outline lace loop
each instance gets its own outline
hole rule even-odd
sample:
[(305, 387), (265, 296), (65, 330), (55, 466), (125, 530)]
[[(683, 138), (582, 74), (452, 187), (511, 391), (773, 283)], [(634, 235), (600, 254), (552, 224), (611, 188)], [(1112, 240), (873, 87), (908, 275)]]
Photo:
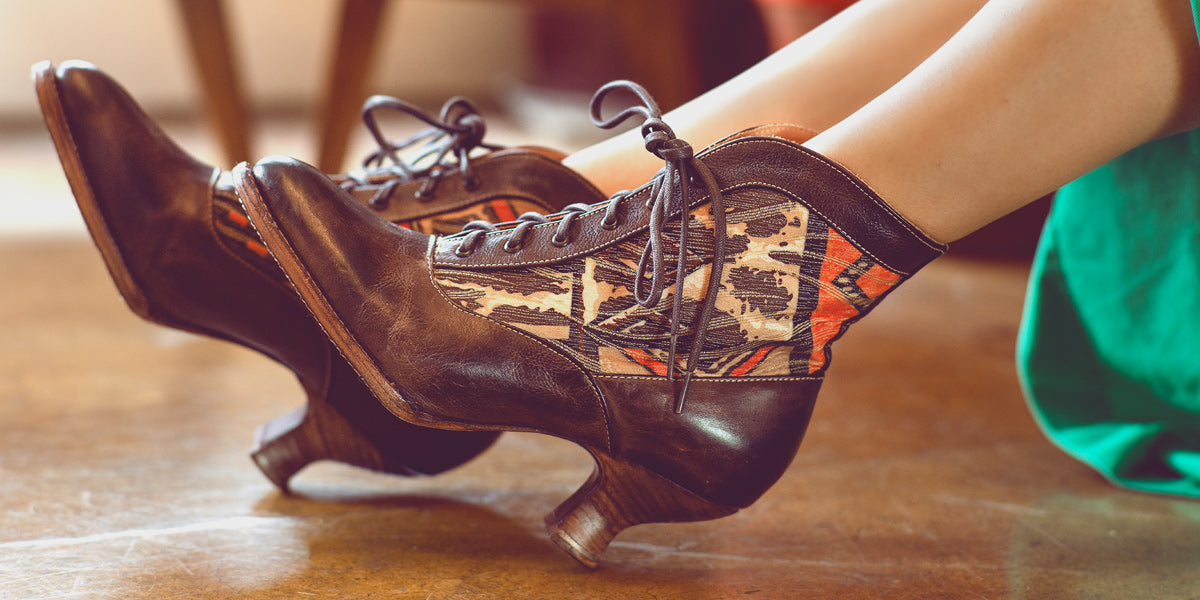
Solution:
[[(363, 169), (373, 173), (383, 172), (392, 175), (392, 179), (380, 188), (370, 200), (370, 205), (378, 210), (385, 208), (398, 185), (422, 178), (426, 181), (415, 194), (417, 198), (426, 200), (434, 196), (438, 182), (447, 174), (456, 171), (462, 173), (465, 187), (470, 191), (479, 185), (471, 170), (470, 153), (476, 149), (496, 150), (502, 147), (482, 142), (487, 130), (484, 120), (470, 101), (459, 96), (445, 102), (437, 118), (416, 106), (393, 97), (374, 95), (365, 102), (362, 111), (364, 124), (378, 145), (377, 149), (366, 156), (362, 162)], [(431, 126), (399, 142), (392, 141), (384, 135), (378, 121), (379, 111), (395, 111), (413, 117)], [(342, 186), (348, 190), (370, 183), (364, 175), (348, 174), (350, 179)], [(400, 151), (424, 143), (424, 146), (413, 159), (406, 160), (400, 156)]]
[[(670, 317), (670, 334), (666, 377), (673, 382), (678, 368), (675, 360), (683, 310), (684, 281), (686, 276), (691, 217), (691, 186), (696, 184), (708, 193), (714, 226), (713, 251), (708, 281), (701, 307), (693, 323), (694, 335), (683, 373), (683, 382), (675, 402), (675, 413), (683, 412), (689, 386), (704, 347), (725, 264), (726, 221), (724, 198), (712, 170), (695, 156), (691, 145), (677, 137), (665, 122), (653, 98), (638, 84), (622, 80), (603, 85), (592, 99), (590, 113), (594, 123), (601, 128), (615, 127), (629, 118), (643, 118), (641, 129), (646, 150), (665, 161), (665, 165), (651, 181), (647, 207), (649, 211), (648, 241), (641, 254), (632, 285), (635, 302), (647, 308), (658, 307), (667, 288), (666, 245), (666, 227), (674, 210), (680, 213), (680, 223)], [(455, 251), (457, 256), (467, 256), (477, 248), (486, 234), (503, 230), (509, 234), (502, 247), (506, 252), (519, 252), (535, 225), (557, 223), (549, 243), (560, 247), (570, 243), (572, 226), (581, 215), (598, 209), (600, 205), (573, 204), (548, 217), (535, 213), (522, 214), (514, 223), (499, 226), (483, 221), (474, 221), (464, 226), (461, 241)], [(601, 117), (601, 106), (607, 95), (618, 89), (633, 93), (642, 103), (629, 106), (607, 120)], [(612, 195), (605, 204), (600, 228), (611, 230), (620, 226), (620, 208), (632, 192), (622, 191)]]
[[(633, 82), (626, 80), (617, 80), (608, 83), (598, 89), (591, 100), (589, 111), (593, 124), (600, 128), (607, 129), (613, 128), (630, 118), (638, 116), (642, 117), (644, 121), (653, 122), (670, 130), (661, 120), (661, 112), (657, 104), (645, 89)], [(602, 119), (601, 114), (601, 109), (604, 99), (608, 94), (618, 89), (634, 93), (641, 102), (641, 106), (636, 104), (628, 107), (609, 119)], [(643, 136), (646, 136), (646, 128), (652, 123), (643, 123)]]
[[(694, 156), (694, 151), (688, 143), (676, 137), (672, 129), (663, 121), (660, 110), (646, 90), (636, 83), (622, 80), (610, 83), (600, 88), (592, 100), (590, 110), (593, 122), (601, 128), (611, 128), (634, 116), (643, 117), (641, 131), (646, 149), (667, 163), (652, 181), (649, 203), (650, 212), (649, 239), (640, 258), (633, 284), (635, 301), (647, 308), (658, 306), (665, 288), (664, 228), (669, 219), (676, 190), (679, 194), (680, 228), (670, 323), (670, 338), (667, 361), (667, 379), (673, 380), (676, 368), (675, 359), (679, 334), (691, 215), (690, 182), (698, 177), (709, 195), (714, 222), (714, 246), (711, 269), (703, 303), (694, 325), (695, 334), (684, 371), (684, 382), (675, 406), (676, 413), (681, 413), (685, 405), (687, 391), (704, 343), (724, 268), (726, 232), (724, 198), (710, 169)], [(617, 89), (623, 89), (637, 96), (642, 104), (626, 108), (610, 119), (601, 118), (601, 107), (608, 94)]]

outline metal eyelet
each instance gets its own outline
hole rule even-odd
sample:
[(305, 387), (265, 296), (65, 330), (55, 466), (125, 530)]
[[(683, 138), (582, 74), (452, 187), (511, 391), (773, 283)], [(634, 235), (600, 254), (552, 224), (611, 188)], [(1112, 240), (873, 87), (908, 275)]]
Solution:
[(614, 230), (620, 225), (620, 221), (619, 217), (615, 217), (610, 223), (606, 216), (600, 223), (599, 225), (602, 229), (609, 230)]
[(512, 245), (513, 239), (512, 237), (509, 237), (502, 246), (502, 249), (506, 252), (511, 253), (515, 253), (522, 249), (523, 244)]
[(454, 254), (459, 257), (466, 257), (472, 255), (475, 249), (464, 249), (464, 244), (460, 244), (455, 248)]
[(557, 233), (552, 236), (550, 241), (553, 246), (560, 247), (564, 247), (569, 244), (571, 240), (570, 240), (569, 236), (564, 236), (564, 238), (560, 239)]

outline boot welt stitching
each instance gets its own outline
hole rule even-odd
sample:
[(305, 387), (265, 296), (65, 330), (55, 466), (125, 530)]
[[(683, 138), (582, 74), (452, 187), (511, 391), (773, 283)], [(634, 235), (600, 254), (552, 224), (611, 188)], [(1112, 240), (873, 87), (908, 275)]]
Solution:
[[(754, 376), (740, 377), (704, 377), (699, 375), (693, 380), (708, 383), (732, 383), (765, 382), (785, 382), (820, 381), (824, 380), (824, 375), (798, 376), (791, 377), (783, 376), (772, 376), (758, 377)], [(656, 381), (661, 381), (665, 378), (661, 376), (643, 375), (607, 374), (596, 374), (595, 378), (612, 379), (622, 379)]]

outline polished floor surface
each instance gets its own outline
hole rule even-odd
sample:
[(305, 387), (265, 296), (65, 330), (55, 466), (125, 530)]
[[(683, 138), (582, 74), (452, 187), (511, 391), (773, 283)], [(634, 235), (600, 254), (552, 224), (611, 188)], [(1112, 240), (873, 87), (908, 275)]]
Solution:
[(441, 477), (412, 479), (378, 475), (333, 464), (317, 464), (301, 474), (291, 496), (276, 491), (245, 455), (256, 425), (299, 405), (300, 388), (285, 370), (247, 350), (144, 323), (125, 309), (88, 240), (74, 239), (0, 242), (0, 483), (0, 598), (832, 598), (1197, 598), (1200, 592), (1200, 504), (1119, 491), (1054, 448), (1039, 434), (1022, 401), (1011, 358), (1025, 272), (1021, 265), (943, 258), (902, 288), (841, 340), (808, 437), (788, 473), (757, 504), (729, 518), (698, 524), (640, 526), (619, 535), (596, 572), (582, 569), (546, 539), (540, 518), (584, 481), (592, 468), (587, 454), (567, 442), (530, 434), (510, 434), (474, 463)]

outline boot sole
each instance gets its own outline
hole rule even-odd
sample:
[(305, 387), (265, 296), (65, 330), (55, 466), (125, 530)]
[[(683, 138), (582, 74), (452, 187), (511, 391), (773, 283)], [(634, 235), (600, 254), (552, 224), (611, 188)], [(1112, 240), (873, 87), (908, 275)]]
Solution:
[(145, 294), (130, 273), (117, 244), (107, 226), (84, 168), (74, 139), (66, 118), (58, 86), (58, 79), (53, 64), (49, 61), (43, 61), (32, 67), (38, 98), (44, 121), (50, 134), (65, 174), (89, 232), (104, 261), (107, 268), (121, 295), (129, 307), (139, 316), (147, 320), (171, 326), (175, 325), (158, 320), (151, 315), (149, 303)]

